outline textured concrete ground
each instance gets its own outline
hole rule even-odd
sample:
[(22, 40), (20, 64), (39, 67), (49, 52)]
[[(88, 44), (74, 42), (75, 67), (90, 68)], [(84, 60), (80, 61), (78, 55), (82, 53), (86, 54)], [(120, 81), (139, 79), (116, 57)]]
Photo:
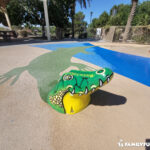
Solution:
[[(22, 73), (20, 77), (14, 85), (10, 86), (11, 82), (16, 76), (0, 85), (0, 149), (5, 150), (67, 150), (65, 149), (74, 150), (96, 150), (100, 149), (107, 150), (113, 149), (114, 150), (120, 149), (117, 144), (121, 139), (125, 142), (144, 142), (148, 139), (150, 139), (150, 116), (149, 118), (150, 110), (149, 108), (150, 104), (150, 88), (137, 82), (116, 74), (111, 82), (92, 95), (92, 102), (86, 109), (79, 113), (74, 115), (66, 115), (58, 113), (42, 100), (37, 86), (38, 86), (36, 79), (27, 71)], [(5, 73), (16, 67), (21, 67), (29, 64), (35, 58), (48, 52), (48, 51), (44, 49), (36, 48), (25, 45), (19, 46), (0, 47), (0, 75)], [(107, 43), (108, 44), (100, 43), (101, 46), (123, 52), (149, 57), (149, 46), (111, 44)], [(124, 149), (146, 149), (143, 147), (134, 147), (132, 148), (128, 147)], [(72, 58), (72, 61), (76, 62), (80, 60)], [(92, 65), (91, 67), (98, 67)], [(86, 62), (80, 61), (82, 63)]]
[[(41, 150), (43, 149), (48, 150), (52, 148), (52, 145), (50, 144), (51, 138), (50, 129), (51, 121), (52, 117), (50, 107), (46, 103), (41, 100), (37, 87), (37, 82), (26, 70), (20, 77), (18, 81), (12, 86), (10, 86), (12, 79), (0, 85), (0, 149), (5, 150)], [(16, 67), (27, 65), (31, 60), (47, 51), (42, 49), (34, 48), (27, 46), (12, 46), (8, 47), (0, 47), (0, 75)]]

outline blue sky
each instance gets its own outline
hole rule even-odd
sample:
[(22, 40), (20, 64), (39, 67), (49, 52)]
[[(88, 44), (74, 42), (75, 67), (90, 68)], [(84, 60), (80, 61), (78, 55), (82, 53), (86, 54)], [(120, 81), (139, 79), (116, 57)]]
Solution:
[[(76, 6), (76, 12), (81, 11), (85, 14), (85, 22), (86, 20), (89, 24), (90, 22), (90, 13), (92, 10), (93, 14), (92, 18), (98, 18), (100, 14), (104, 11), (107, 11), (109, 14), (110, 9), (114, 6), (112, 5), (118, 5), (122, 3), (125, 4), (130, 4), (131, 2), (131, 0), (92, 0), (90, 4), (90, 8), (87, 4), (87, 9), (81, 8), (79, 3), (77, 1)], [(139, 2), (148, 1), (146, 0), (139, 0)]]

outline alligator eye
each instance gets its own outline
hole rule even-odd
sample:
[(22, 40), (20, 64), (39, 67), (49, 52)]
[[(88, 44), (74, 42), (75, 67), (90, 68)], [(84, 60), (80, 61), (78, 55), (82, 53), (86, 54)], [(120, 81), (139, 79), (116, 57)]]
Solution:
[(73, 79), (73, 76), (71, 75), (69, 75), (68, 79), (71, 80)]
[(66, 75), (62, 78), (65, 80), (72, 80), (73, 78), (73, 76), (71, 75)]
[(104, 72), (104, 70), (99, 70), (95, 73), (99, 74)]

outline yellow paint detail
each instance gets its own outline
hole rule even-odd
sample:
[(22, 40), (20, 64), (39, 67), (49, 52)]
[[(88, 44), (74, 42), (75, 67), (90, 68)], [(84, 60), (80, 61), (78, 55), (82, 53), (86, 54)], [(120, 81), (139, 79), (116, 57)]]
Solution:
[(74, 114), (79, 112), (85, 108), (87, 107), (90, 102), (91, 98), (90, 96), (91, 92), (89, 92), (86, 96), (85, 94), (80, 96), (77, 94), (71, 95), (69, 91), (68, 94), (67, 92), (63, 98), (64, 107), (67, 114)]
[[(91, 98), (90, 96), (93, 92), (91, 90), (89, 93), (85, 95), (84, 93), (79, 93), (84, 95), (79, 96), (79, 94), (74, 94), (73, 96), (70, 92), (66, 93), (64, 97), (63, 98), (63, 102), (65, 110), (67, 114), (73, 114), (77, 113), (81, 111), (85, 108), (87, 107), (90, 102)], [(106, 80), (103, 84), (103, 87), (106, 83), (107, 85), (107, 81)], [(101, 87), (97, 87), (94, 92), (96, 91)], [(111, 76), (110, 81), (112, 78)]]
[(72, 75), (80, 76), (85, 77), (94, 77), (94, 75), (92, 74), (84, 74), (72, 73)]
[(103, 86), (107, 84), (107, 82), (106, 80), (103, 84)]

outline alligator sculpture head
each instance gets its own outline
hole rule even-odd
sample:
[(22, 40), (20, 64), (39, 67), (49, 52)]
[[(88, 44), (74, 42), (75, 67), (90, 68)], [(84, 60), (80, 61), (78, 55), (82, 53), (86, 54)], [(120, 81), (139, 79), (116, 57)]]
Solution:
[(103, 69), (95, 71), (87, 71), (71, 70), (70, 72), (66, 73), (63, 74), (58, 83), (49, 93), (48, 96), (48, 103), (56, 110), (62, 113), (65, 113), (65, 109), (63, 103), (63, 97), (64, 97), (66, 93), (70, 92), (71, 95), (78, 94), (79, 96), (83, 96), (81, 95), (91, 93), (93, 92), (104, 85), (105, 84), (109, 82), (113, 75), (113, 73), (110, 69), (106, 68)]

